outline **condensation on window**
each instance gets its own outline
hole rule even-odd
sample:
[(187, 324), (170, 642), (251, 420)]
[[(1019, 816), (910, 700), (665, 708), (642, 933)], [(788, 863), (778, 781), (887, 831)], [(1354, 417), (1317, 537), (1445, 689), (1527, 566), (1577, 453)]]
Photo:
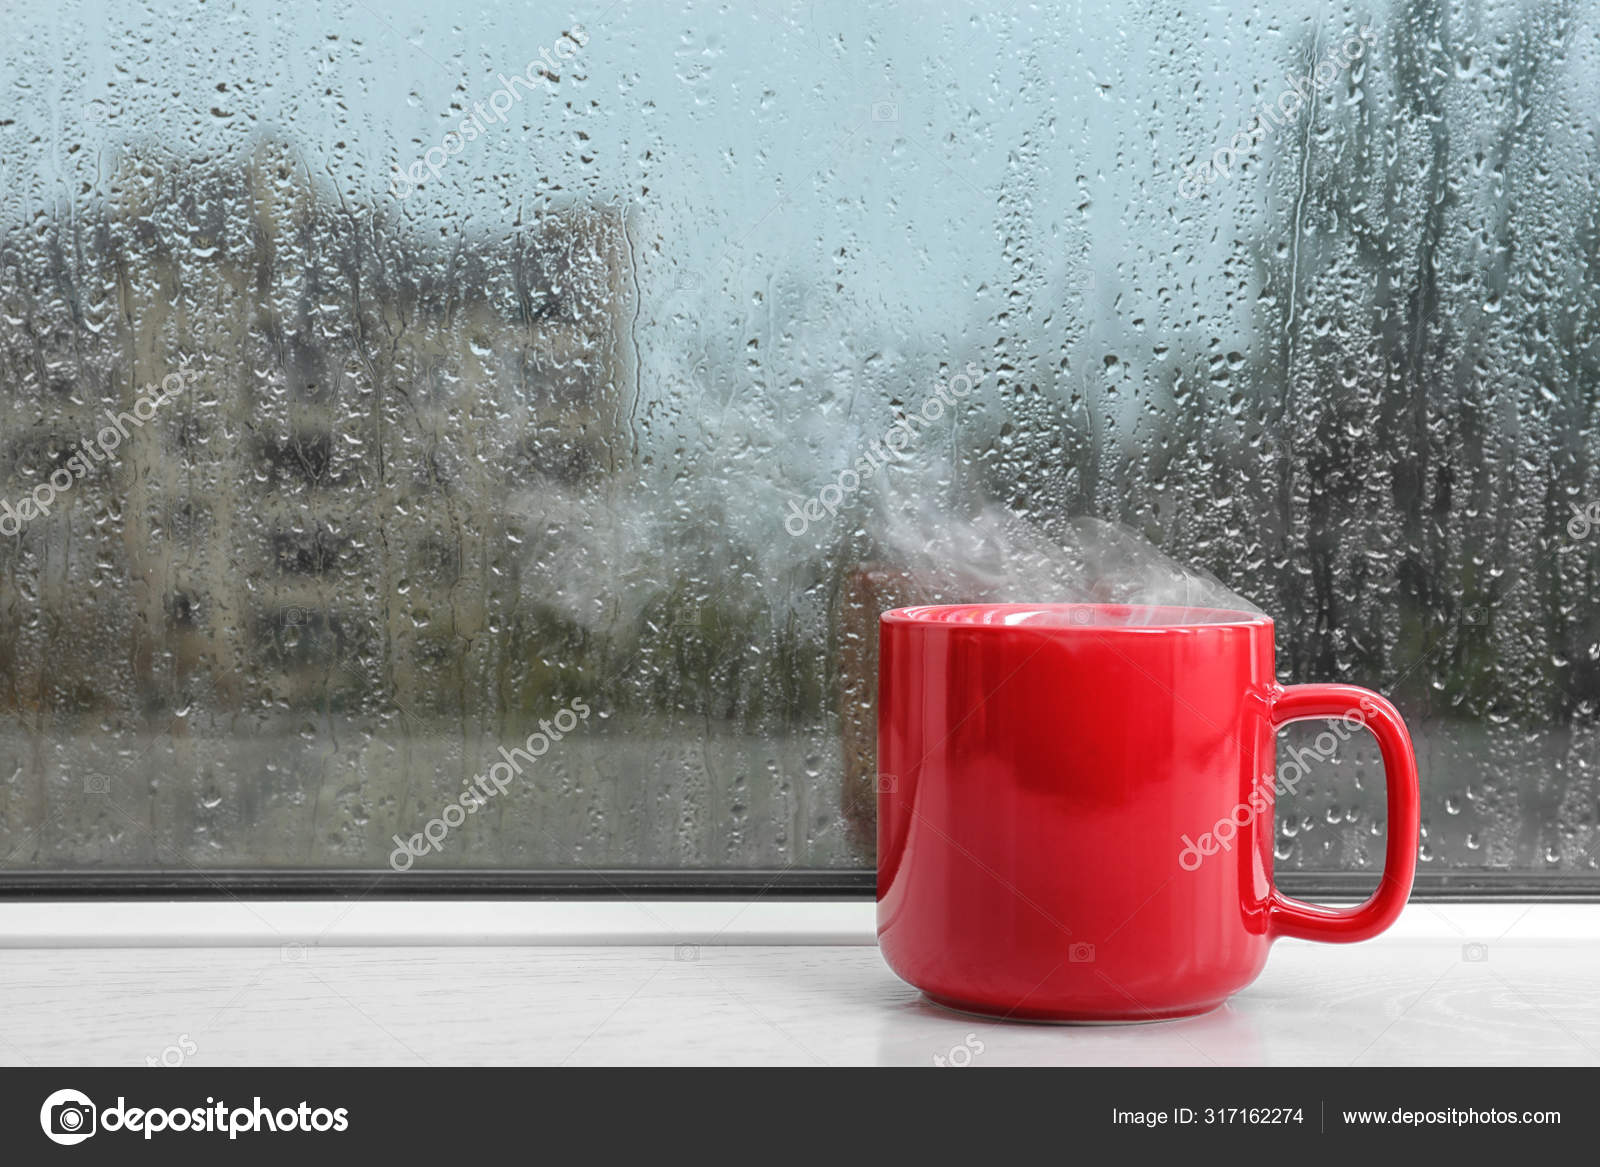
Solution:
[[(1412, 727), (1423, 774), (1424, 870), (1579, 878), (1600, 871), (1600, 353), (1599, 10), (1568, 0), (1172, 5), (1134, 12), (1107, 0), (993, 12), (945, 4), (395, 5), (301, 10), (250, 0), (224, 8), (67, 2), (8, 11), (0, 89), (0, 872), (130, 867), (867, 868), (873, 861), (875, 620), (882, 608), (945, 598), (1064, 599), (1086, 529), (1220, 583), (1276, 619), (1281, 681), (1348, 680), (1391, 694)], [(1382, 863), (1383, 778), (1371, 743), (1352, 739), (1314, 762), (1277, 814), (1281, 869), (1375, 873)], [(1313, 725), (1285, 733), (1284, 748), (1318, 751)]]

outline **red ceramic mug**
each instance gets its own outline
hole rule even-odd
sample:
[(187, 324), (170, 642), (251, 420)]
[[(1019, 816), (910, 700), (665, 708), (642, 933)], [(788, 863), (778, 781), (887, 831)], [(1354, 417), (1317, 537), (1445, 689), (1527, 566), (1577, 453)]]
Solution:
[[(1268, 617), (1236, 611), (1103, 605), (969, 604), (898, 609), (880, 618), (877, 934), (892, 970), (940, 1004), (980, 1014), (1031, 1020), (1136, 1022), (1207, 1012), (1256, 978), (1276, 937), (1345, 942), (1371, 938), (1394, 922), (1410, 892), (1419, 840), (1419, 799), (1413, 747), (1399, 714), (1378, 694), (1342, 683), (1281, 686), (1275, 681), (1273, 625)], [(1277, 730), (1289, 722), (1318, 718), (1377, 737), (1386, 773), (1388, 814), (1386, 864), (1377, 892), (1357, 908), (1325, 908), (1285, 897), (1272, 884)]]

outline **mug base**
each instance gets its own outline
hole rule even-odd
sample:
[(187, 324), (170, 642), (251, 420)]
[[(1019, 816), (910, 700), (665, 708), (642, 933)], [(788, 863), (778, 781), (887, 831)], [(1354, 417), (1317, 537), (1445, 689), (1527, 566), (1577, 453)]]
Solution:
[(1078, 1015), (1068, 1011), (1021, 1009), (1004, 1012), (923, 992), (923, 999), (939, 1008), (984, 1020), (1066, 1026), (1122, 1026), (1159, 1023), (1203, 1016), (1221, 1007), (1228, 998), (1174, 1010), (1151, 1010), (1123, 1015), (1086, 1014)]

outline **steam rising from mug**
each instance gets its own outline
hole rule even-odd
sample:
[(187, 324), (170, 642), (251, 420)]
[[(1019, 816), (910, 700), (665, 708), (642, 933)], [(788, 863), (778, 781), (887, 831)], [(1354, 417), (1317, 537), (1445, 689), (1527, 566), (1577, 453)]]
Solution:
[[(573, 488), (548, 484), (510, 496), (508, 510), (524, 523), (519, 581), (528, 602), (555, 608), (576, 624), (598, 631), (649, 631), (671, 603), (686, 611), (713, 605), (732, 617), (809, 627), (821, 637), (839, 617), (825, 581), (865, 568), (890, 573), (898, 581), (859, 600), (880, 607), (939, 602), (1091, 602), (1134, 606), (1129, 623), (1155, 618), (1144, 610), (1159, 606), (1260, 612), (1257, 607), (1207, 574), (1171, 560), (1138, 535), (1107, 521), (1085, 517), (1038, 521), (988, 501), (952, 502), (956, 474), (947, 458), (916, 448), (890, 459), (833, 513), (797, 536), (783, 524), (797, 491), (783, 484), (766, 456), (736, 460), (715, 477), (671, 474), (620, 489), (614, 481)], [(805, 481), (828, 481), (820, 470)]]
[(1096, 603), (1130, 605), (1127, 623), (1173, 622), (1171, 612), (1158, 618), (1152, 608), (1226, 609), (1260, 614), (1256, 606), (1209, 575), (1170, 559), (1137, 535), (1113, 523), (1089, 517), (1062, 520), (1052, 533), (999, 505), (986, 505), (969, 517), (956, 517), (925, 501), (907, 500), (886, 509), (878, 536), (889, 558), (943, 599), (1000, 602)]

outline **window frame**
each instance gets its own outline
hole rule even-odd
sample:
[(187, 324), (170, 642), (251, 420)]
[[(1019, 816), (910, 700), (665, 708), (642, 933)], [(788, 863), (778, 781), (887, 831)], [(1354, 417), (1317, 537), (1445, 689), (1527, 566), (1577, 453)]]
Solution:
[[(0, 871), (0, 902), (37, 899), (364, 899), (768, 899), (866, 899), (876, 895), (876, 870), (874, 868), (518, 869), (486, 868), (399, 872), (368, 869), (252, 869), (234, 868), (171, 870), (149, 868)], [(1437, 902), (1558, 900), (1600, 902), (1600, 873), (1545, 875), (1516, 872), (1438, 871), (1417, 874), (1411, 899)], [(1287, 895), (1314, 900), (1357, 900), (1368, 896), (1377, 873), (1287, 871), (1276, 874), (1275, 885)]]

